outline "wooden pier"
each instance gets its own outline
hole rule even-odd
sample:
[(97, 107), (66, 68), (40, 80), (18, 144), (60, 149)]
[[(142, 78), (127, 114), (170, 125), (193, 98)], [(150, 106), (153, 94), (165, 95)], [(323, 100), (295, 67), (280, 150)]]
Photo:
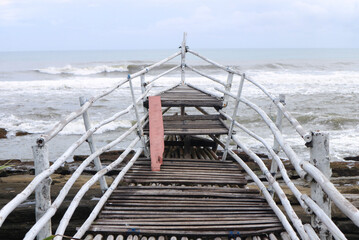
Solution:
[[(332, 203), (359, 228), (359, 210), (342, 195), (330, 180), (330, 164), (328, 135), (319, 131), (313, 132), (305, 130), (283, 105), (283, 98), (276, 98), (260, 84), (239, 71), (213, 61), (186, 47), (186, 33), (180, 51), (121, 80), (115, 86), (88, 99), (81, 98), (81, 107), (76, 111), (64, 117), (53, 128), (36, 139), (36, 144), (33, 148), (36, 175), (29, 185), (0, 210), (0, 227), (14, 210), (36, 192), (36, 222), (24, 236), (25, 240), (52, 238), (56, 240), (64, 239), (71, 219), (85, 194), (99, 181), (102, 194), (92, 211), (82, 225), (77, 227), (72, 239), (101, 240), (155, 240), (198, 239), (233, 240), (317, 239), (347, 239), (331, 218), (331, 207)], [(132, 104), (91, 127), (88, 109), (98, 100), (112, 93), (128, 83)], [(86, 132), (50, 164), (48, 143), (55, 137), (71, 122), (82, 114)], [(50, 198), (51, 176), (72, 157), (76, 149), (87, 142), (90, 148), (90, 154), (76, 169), (54, 200)], [(134, 110), (136, 123), (113, 139), (107, 139), (105, 145), (97, 149), (92, 136), (97, 130), (127, 114)], [(274, 145), (269, 143), (261, 135), (237, 121), (239, 104), (255, 111), (272, 134)], [(54, 234), (52, 234), (51, 221), (67, 197), (74, 184), (92, 162), (97, 170), (75, 195), (63, 215)], [(258, 105), (242, 96), (245, 81), (255, 86), (278, 110), (276, 123)], [(281, 122), (285, 117), (296, 132), (300, 139), (309, 149), (310, 161), (299, 157), (282, 135)], [(191, 54), (227, 73), (227, 82), (209, 75), (186, 63), (186, 54)], [(156, 80), (176, 70), (180, 70), (180, 83), (164, 92), (150, 94)], [(219, 85), (213, 93), (185, 82), (187, 69)], [(303, 210), (311, 216), (311, 224), (302, 222), (276, 178), (278, 173)], [(244, 143), (242, 134), (246, 134), (264, 146), (272, 162), (270, 170), (259, 156)], [(301, 192), (291, 179), (278, 152), (286, 156), (301, 181), (311, 186), (311, 196)], [(99, 155), (114, 148), (126, 139), (131, 138), (129, 143), (118, 158), (103, 167)], [(180, 56), (181, 63), (148, 80), (147, 73)], [(255, 173), (235, 151), (239, 147), (261, 170), (260, 174)], [(140, 78), (141, 95), (136, 97), (133, 79)], [(231, 92), (233, 77), (239, 77), (237, 95)], [(117, 173), (110, 186), (106, 181), (105, 175), (111, 172)], [(252, 180), (258, 189), (247, 188), (247, 178)], [(235, 105), (228, 113), (226, 108), (230, 102)], [(142, 112), (138, 109), (140, 104), (149, 109)], [(281, 203), (274, 201), (275, 195)]]
[[(210, 115), (188, 115), (182, 110), (182, 115), (163, 116), (165, 139), (176, 139), (176, 141), (166, 141), (166, 151), (164, 155), (171, 155), (171, 152), (178, 151), (178, 158), (164, 158), (160, 171), (151, 171), (151, 159), (143, 158), (138, 160), (124, 177), (123, 181), (129, 185), (118, 187), (108, 200), (97, 219), (90, 227), (89, 233), (93, 235), (100, 234), (105, 237), (119, 234), (124, 235), (135, 234), (143, 236), (147, 236), (214, 237), (233, 237), (266, 236), (283, 231), (283, 226), (258, 190), (246, 188), (247, 181), (240, 167), (232, 160), (220, 161), (215, 152), (216, 144), (213, 140), (197, 138), (193, 135), (213, 135), (228, 134), (228, 128), (224, 122), (224, 117), (218, 113)], [(211, 107), (219, 110), (223, 105), (222, 100), (185, 85), (181, 85), (160, 94), (162, 107)], [(144, 129), (144, 133), (149, 135), (150, 130), (147, 123)], [(190, 142), (189, 147), (185, 145), (186, 140)], [(192, 146), (191, 142), (197, 142), (196, 146)], [(191, 158), (186, 158), (186, 151)], [(148, 106), (147, 101), (144, 106)]]

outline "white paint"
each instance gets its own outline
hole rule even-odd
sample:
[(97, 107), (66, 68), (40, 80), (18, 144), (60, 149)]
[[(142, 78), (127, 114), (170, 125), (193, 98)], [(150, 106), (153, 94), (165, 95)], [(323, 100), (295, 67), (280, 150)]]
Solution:
[[(38, 185), (35, 190), (35, 198), (36, 204), (35, 208), (36, 222), (44, 215), (51, 205), (51, 189), (50, 189), (52, 181), (50, 177), (47, 177), (41, 181)], [(43, 147), (35, 146), (32, 147), (34, 158), (35, 171), (35, 175), (38, 175), (49, 168), (48, 148), (47, 145), (41, 146)], [(40, 230), (37, 236), (37, 240), (41, 240), (52, 235), (51, 224), (51, 220), (48, 220)]]

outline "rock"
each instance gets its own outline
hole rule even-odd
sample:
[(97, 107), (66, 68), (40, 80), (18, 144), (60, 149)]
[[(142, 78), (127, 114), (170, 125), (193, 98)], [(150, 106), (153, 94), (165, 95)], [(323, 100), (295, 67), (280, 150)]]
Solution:
[(18, 131), (17, 133), (16, 131), (16, 136), (23, 136), (31, 134), (30, 133), (23, 131)]
[(348, 157), (344, 157), (344, 160), (350, 160), (355, 161), (359, 161), (359, 156), (350, 156)]
[(7, 130), (3, 128), (0, 128), (0, 139), (3, 138), (7, 138)]

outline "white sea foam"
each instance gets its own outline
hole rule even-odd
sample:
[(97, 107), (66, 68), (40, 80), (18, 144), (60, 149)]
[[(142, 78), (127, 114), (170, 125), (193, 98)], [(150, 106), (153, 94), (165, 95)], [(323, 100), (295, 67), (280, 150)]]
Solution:
[[(59, 121), (48, 121), (42, 120), (26, 119), (18, 117), (14, 115), (6, 116), (2, 115), (0, 118), (0, 126), (4, 128), (9, 132), (8, 136), (14, 136), (16, 132), (21, 131), (27, 132), (33, 134), (44, 133), (51, 129)], [(60, 135), (74, 135), (81, 134), (85, 133), (85, 129), (84, 124), (82, 119), (78, 119), (69, 123), (60, 133)], [(98, 129), (95, 134), (100, 134), (105, 132), (112, 131), (122, 128), (130, 128), (132, 125), (130, 120), (116, 120)], [(92, 125), (98, 124), (100, 121), (93, 121)]]
[(63, 67), (50, 67), (42, 69), (35, 70), (41, 73), (50, 74), (56, 75), (59, 74), (82, 75), (81, 76), (97, 74), (102, 73), (121, 72), (125, 72), (128, 71), (127, 66), (121, 65), (115, 65), (111, 66), (103, 65), (88, 67), (74, 67), (70, 65), (67, 65)]
[(10, 90), (14, 91), (19, 90), (27, 92), (34, 90), (46, 91), (49, 90), (75, 89), (103, 89), (111, 87), (119, 81), (119, 79), (113, 78), (107, 78), (103, 77), (99, 78), (89, 78), (71, 77), (73, 78), (68, 78), (61, 80), (47, 80), (25, 81), (2, 81), (0, 86), (0, 90)]

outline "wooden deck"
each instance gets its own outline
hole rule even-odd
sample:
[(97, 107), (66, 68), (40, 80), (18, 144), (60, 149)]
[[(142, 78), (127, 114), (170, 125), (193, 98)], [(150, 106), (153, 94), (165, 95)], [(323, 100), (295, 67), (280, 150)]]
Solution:
[[(209, 107), (222, 108), (223, 104), (222, 99), (215, 97), (187, 85), (180, 85), (173, 88), (158, 95), (161, 97), (162, 103), (162, 107)], [(148, 107), (148, 102), (145, 102), (145, 106)]]
[[(160, 94), (162, 107), (181, 107), (181, 115), (163, 116), (163, 120), (165, 149), (163, 163), (160, 171), (151, 171), (151, 160), (146, 158), (138, 159), (134, 165), (124, 177), (123, 184), (116, 189), (103, 208), (97, 219), (90, 227), (89, 233), (102, 236), (121, 235), (155, 236), (216, 237), (232, 238), (239, 237), (266, 235), (283, 231), (283, 226), (265, 200), (257, 190), (245, 188), (247, 182), (238, 165), (231, 160), (220, 161), (216, 154), (217, 144), (213, 139), (194, 136), (201, 135), (218, 136), (222, 134), (228, 134), (228, 128), (224, 122), (225, 118), (221, 114), (186, 115), (184, 107), (212, 107), (217, 110), (223, 106), (222, 100), (186, 85), (180, 85)], [(149, 123), (144, 128), (144, 133), (149, 135)]]
[[(165, 135), (198, 135), (219, 134), (228, 134), (228, 128), (223, 121), (220, 115), (185, 115), (181, 116), (163, 116), (164, 132)], [(148, 135), (149, 131), (148, 124), (144, 128), (144, 133)]]
[(150, 168), (150, 159), (139, 159), (127, 175), (124, 181), (131, 185), (136, 183), (136, 186), (121, 186), (116, 189), (106, 204), (98, 218), (92, 225), (89, 232), (103, 235), (116, 234), (166, 235), (195, 236), (215, 236), (228, 237), (232, 235), (239, 236), (256, 236), (264, 234), (283, 231), (282, 225), (264, 199), (257, 190), (244, 188), (247, 181), (237, 165), (231, 161), (218, 161), (199, 159), (165, 159), (160, 172), (153, 172)]

